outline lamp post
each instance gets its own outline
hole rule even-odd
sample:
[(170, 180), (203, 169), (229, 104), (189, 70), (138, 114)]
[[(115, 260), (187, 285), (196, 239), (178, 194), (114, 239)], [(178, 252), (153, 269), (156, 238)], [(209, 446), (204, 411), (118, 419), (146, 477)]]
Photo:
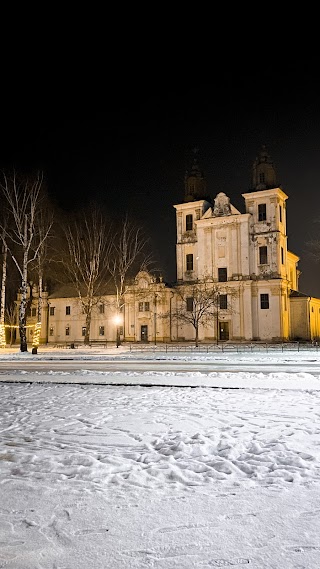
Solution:
[(216, 343), (218, 346), (219, 342), (219, 308), (220, 298), (220, 294), (218, 291), (217, 296), (216, 313), (217, 317), (216, 328)]
[(118, 348), (120, 345), (120, 325), (122, 321), (122, 318), (120, 314), (118, 314), (114, 317), (114, 321), (116, 326), (116, 347)]
[(155, 294), (154, 301), (154, 345), (156, 345), (157, 341), (157, 294)]

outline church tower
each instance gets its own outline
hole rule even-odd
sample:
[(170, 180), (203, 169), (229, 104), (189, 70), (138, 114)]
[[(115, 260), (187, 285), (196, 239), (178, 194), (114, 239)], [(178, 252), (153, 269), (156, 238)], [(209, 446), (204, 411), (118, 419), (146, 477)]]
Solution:
[(252, 165), (252, 188), (250, 192), (244, 194), (246, 212), (251, 214), (250, 234), (250, 240), (252, 244), (250, 259), (250, 272), (257, 280), (268, 278), (287, 278), (287, 245), (286, 222), (286, 201), (288, 197), (277, 183), (275, 168), (265, 146), (263, 146), (260, 153)]
[(176, 210), (176, 228), (177, 232), (176, 251), (177, 277), (178, 282), (189, 282), (198, 279), (198, 255), (197, 250), (198, 246), (197, 229), (196, 222), (201, 219), (204, 214), (211, 206), (210, 200), (207, 196), (207, 189), (206, 180), (198, 164), (197, 149), (195, 149), (192, 164), (190, 169), (186, 171), (184, 183), (185, 183), (185, 194), (184, 203), (180, 204), (174, 206)]

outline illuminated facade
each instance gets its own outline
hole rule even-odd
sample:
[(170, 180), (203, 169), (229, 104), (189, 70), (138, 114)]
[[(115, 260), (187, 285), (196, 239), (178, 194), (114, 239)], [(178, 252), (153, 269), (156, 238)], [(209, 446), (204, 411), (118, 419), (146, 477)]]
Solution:
[[(115, 299), (112, 293), (100, 299), (93, 312), (90, 334), (92, 341), (115, 342), (118, 332), (122, 341), (135, 342), (164, 342), (193, 341), (195, 334), (194, 327), (189, 323), (178, 322), (172, 318), (179, 305), (179, 293), (191, 286), (212, 286), (217, 292), (217, 307), (215, 319), (199, 326), (199, 341), (205, 342), (228, 341), (258, 341), (273, 342), (293, 340), (311, 340), (320, 338), (320, 301), (298, 292), (299, 271), (298, 267), (299, 257), (288, 250), (286, 212), (286, 201), (288, 197), (277, 183), (275, 168), (264, 146), (253, 164), (251, 190), (242, 194), (244, 205), (244, 213), (234, 207), (225, 193), (219, 191), (213, 201), (207, 195), (206, 181), (199, 168), (196, 155), (190, 171), (186, 172), (184, 201), (174, 206), (176, 213), (176, 283), (169, 285), (149, 273), (141, 272), (127, 288), (124, 299), (121, 326), (115, 327), (114, 312)], [(80, 309), (80, 303), (70, 290), (58, 291), (48, 297), (42, 324), (40, 341), (54, 344), (83, 341), (85, 316)]]

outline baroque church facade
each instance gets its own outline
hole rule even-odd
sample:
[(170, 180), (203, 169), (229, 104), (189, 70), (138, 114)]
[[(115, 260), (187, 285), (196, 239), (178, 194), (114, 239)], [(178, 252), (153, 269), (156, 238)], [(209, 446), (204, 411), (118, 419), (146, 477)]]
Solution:
[[(219, 192), (212, 201), (208, 196), (206, 182), (195, 155), (191, 169), (185, 174), (185, 194), (183, 202), (173, 206), (176, 212), (176, 282), (169, 285), (148, 272), (140, 272), (126, 290), (120, 324), (115, 324), (114, 296), (112, 292), (99, 300), (93, 312), (90, 334), (91, 341), (116, 342), (118, 337), (124, 342), (150, 342), (154, 343), (190, 341), (195, 340), (195, 329), (190, 321), (174, 318), (179, 311), (188, 310), (183, 304), (191, 300), (184, 292), (195, 287), (215, 290), (217, 302), (214, 317), (199, 322), (199, 342), (284, 342), (292, 340), (316, 341), (320, 336), (320, 300), (299, 292), (299, 257), (288, 249), (286, 209), (287, 195), (278, 184), (273, 163), (264, 146), (253, 164), (251, 190), (242, 194), (245, 209), (242, 213), (234, 207), (225, 193)], [(85, 318), (78, 299), (70, 288), (64, 287), (44, 297), (40, 342), (50, 344), (81, 343), (85, 334)], [(29, 341), (32, 341), (32, 326), (28, 329)], [(32, 325), (32, 311), (28, 321)]]

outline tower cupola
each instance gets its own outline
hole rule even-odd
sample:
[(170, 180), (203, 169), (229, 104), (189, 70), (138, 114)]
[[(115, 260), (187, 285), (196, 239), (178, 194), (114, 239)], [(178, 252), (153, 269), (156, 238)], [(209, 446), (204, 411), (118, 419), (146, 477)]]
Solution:
[(252, 173), (252, 191), (256, 191), (272, 189), (278, 187), (274, 165), (267, 151), (266, 146), (263, 145), (261, 150), (258, 156), (255, 160), (253, 164)]
[(207, 199), (206, 186), (206, 180), (203, 173), (200, 169), (197, 156), (198, 149), (193, 149), (193, 159), (192, 164), (190, 169), (186, 171), (185, 178), (185, 196), (184, 201), (186, 202), (197, 201), (203, 199)]

